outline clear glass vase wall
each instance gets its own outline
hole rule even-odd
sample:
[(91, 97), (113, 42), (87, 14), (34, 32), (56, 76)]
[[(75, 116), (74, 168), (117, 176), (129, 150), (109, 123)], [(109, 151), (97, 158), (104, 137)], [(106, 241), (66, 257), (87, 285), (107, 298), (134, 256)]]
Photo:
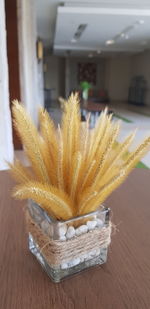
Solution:
[[(100, 246), (98, 242), (93, 242), (91, 237), (95, 237), (94, 232), (97, 236), (98, 232), (109, 225), (109, 209), (102, 206), (96, 211), (88, 214), (65, 221), (58, 221), (53, 219), (38, 205), (32, 201), (29, 201), (28, 206), (28, 212), (30, 217), (35, 224), (35, 228), (39, 229), (37, 233), (33, 232), (32, 228), (28, 228), (29, 232), (29, 249), (35, 256), (48, 274), (54, 282), (59, 282), (64, 278), (79, 272), (89, 267), (105, 263), (107, 259), (107, 255), (108, 245)], [(41, 230), (42, 235), (46, 235), (47, 240), (41, 244), (38, 240), (38, 236)], [(56, 262), (55, 259), (55, 250), (51, 247), (56, 245)], [(66, 246), (67, 248), (63, 258), (62, 253)], [(51, 262), (51, 249), (52, 251), (53, 262)], [(88, 239), (91, 239), (91, 246), (88, 242)], [(78, 248), (76, 253), (76, 243)], [(44, 252), (44, 248), (46, 248), (46, 252)], [(49, 240), (51, 244), (49, 247)], [(61, 243), (63, 248), (61, 250)], [(61, 262), (58, 261), (62, 258)]]

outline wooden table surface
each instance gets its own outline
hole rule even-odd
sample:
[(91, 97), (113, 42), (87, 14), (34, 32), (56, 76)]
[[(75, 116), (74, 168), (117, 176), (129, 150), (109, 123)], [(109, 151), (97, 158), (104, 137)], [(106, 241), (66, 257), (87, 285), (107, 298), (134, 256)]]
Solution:
[(150, 309), (150, 171), (142, 169), (135, 169), (124, 184), (110, 196), (105, 205), (112, 207), (112, 220), (117, 226), (117, 231), (112, 239), (112, 243), (110, 247), (108, 261), (105, 265), (96, 267), (64, 281), (58, 284), (52, 283), (35, 258), (28, 250), (27, 243), (27, 234), (25, 230), (23, 210), (25, 203), (14, 201), (10, 196), (13, 183), (9, 175), (6, 171), (0, 173), (0, 309), (103, 309)]
[(86, 104), (85, 106), (83, 101), (82, 106), (82, 108), (85, 109), (90, 112), (90, 111), (93, 112), (91, 111), (95, 112), (99, 112), (103, 111), (107, 106), (108, 110), (109, 111), (113, 110), (109, 107), (109, 103), (96, 103), (89, 100)]

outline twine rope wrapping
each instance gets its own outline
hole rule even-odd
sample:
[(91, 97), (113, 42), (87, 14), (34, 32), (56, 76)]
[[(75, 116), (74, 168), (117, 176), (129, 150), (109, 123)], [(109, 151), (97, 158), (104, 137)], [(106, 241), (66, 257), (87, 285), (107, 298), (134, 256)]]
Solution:
[(105, 227), (101, 228), (97, 228), (79, 236), (73, 238), (66, 241), (54, 240), (44, 233), (44, 232), (34, 221), (27, 210), (26, 217), (28, 231), (32, 234), (34, 240), (37, 244), (42, 254), (50, 265), (56, 267), (63, 263), (64, 263), (88, 253), (93, 250), (106, 247), (110, 244), (111, 240), (111, 230), (112, 226), (111, 222)]

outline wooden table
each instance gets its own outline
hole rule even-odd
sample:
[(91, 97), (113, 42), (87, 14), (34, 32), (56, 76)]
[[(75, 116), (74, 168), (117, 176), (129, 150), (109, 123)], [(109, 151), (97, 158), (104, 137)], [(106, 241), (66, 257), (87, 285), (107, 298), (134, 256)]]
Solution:
[(82, 121), (85, 121), (86, 118), (88, 113), (91, 113), (90, 122), (91, 128), (93, 128), (94, 127), (97, 120), (102, 111), (104, 111), (107, 106), (108, 110), (108, 114), (113, 114), (113, 110), (107, 105), (109, 104), (103, 103), (95, 103), (91, 101), (87, 101), (86, 104), (83, 102), (81, 102), (81, 117)]
[(112, 239), (112, 243), (109, 250), (109, 255), (107, 264), (89, 270), (65, 281), (58, 284), (53, 284), (36, 260), (28, 250), (27, 243), (27, 234), (25, 230), (23, 210), (25, 203), (14, 201), (10, 196), (13, 183), (9, 175), (6, 171), (0, 173), (0, 309), (146, 309), (150, 309), (150, 171), (142, 169), (136, 169), (128, 178), (126, 182), (115, 192), (111, 196), (106, 202), (112, 209), (112, 219), (117, 227), (117, 231)]
[(99, 112), (103, 111), (106, 107), (108, 108), (108, 112), (112, 112), (112, 111), (109, 106), (109, 103), (96, 103), (89, 100), (85, 105), (83, 101), (82, 104), (83, 105), (81, 105), (83, 109), (85, 109), (90, 112)]

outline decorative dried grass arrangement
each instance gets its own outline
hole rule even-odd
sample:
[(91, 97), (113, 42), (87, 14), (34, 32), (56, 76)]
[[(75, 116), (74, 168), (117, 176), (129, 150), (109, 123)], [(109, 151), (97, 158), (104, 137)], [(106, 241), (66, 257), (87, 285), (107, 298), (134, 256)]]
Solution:
[(64, 102), (64, 110), (61, 124), (56, 129), (54, 124), (47, 111), (40, 109), (39, 113), (40, 129), (39, 133), (22, 106), (15, 100), (13, 104), (13, 109), (14, 123), (17, 131), (24, 146), (25, 152), (31, 164), (31, 168), (25, 168), (17, 159), (13, 164), (9, 164), (12, 173), (18, 183), (14, 191), (14, 196), (19, 199), (32, 199), (50, 214), (49, 215), (59, 220), (66, 220), (76, 216), (95, 211), (98, 207), (124, 180), (143, 155), (149, 150), (150, 144), (150, 137), (146, 138), (138, 147), (125, 158), (122, 157), (126, 152), (131, 144), (135, 136), (135, 131), (126, 137), (122, 143), (118, 144), (116, 142), (120, 128), (120, 122), (112, 122), (112, 115), (107, 115), (107, 109), (102, 112), (96, 124), (95, 129), (89, 131), (89, 117), (83, 127), (81, 123), (79, 100), (77, 95), (71, 95), (69, 99)]

